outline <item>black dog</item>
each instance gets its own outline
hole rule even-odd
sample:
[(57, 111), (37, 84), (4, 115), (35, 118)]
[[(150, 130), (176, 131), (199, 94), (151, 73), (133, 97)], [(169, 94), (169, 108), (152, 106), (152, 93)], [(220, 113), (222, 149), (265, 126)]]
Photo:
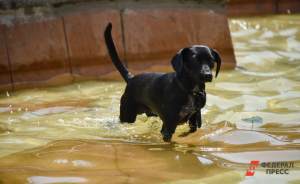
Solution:
[(125, 91), (121, 98), (120, 111), (120, 121), (131, 123), (135, 122), (137, 114), (146, 113), (147, 116), (154, 116), (158, 115), (163, 121), (163, 125), (161, 131), (164, 141), (170, 141), (173, 134), (177, 126), (182, 123), (189, 121), (190, 130), (188, 133), (194, 132), (201, 127), (201, 108), (203, 108), (206, 102), (205, 82), (211, 82), (213, 77), (211, 71), (214, 66), (214, 62), (217, 62), (216, 73), (216, 77), (217, 77), (221, 64), (221, 60), (219, 54), (214, 50), (206, 46), (198, 45), (182, 49), (174, 56), (171, 62), (173, 67), (176, 72), (170, 73), (147, 73), (134, 76), (130, 74), (125, 66), (123, 65), (118, 56), (111, 34), (112, 25), (109, 22), (104, 33), (107, 48), (113, 63), (119, 71), (127, 83)]

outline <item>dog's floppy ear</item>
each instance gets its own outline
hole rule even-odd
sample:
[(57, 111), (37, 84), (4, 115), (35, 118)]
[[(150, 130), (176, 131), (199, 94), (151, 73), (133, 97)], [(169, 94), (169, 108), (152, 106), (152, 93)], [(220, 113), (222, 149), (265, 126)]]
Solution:
[(184, 48), (177, 52), (177, 54), (172, 58), (171, 63), (173, 68), (176, 72), (176, 73), (180, 74), (182, 72), (183, 68), (184, 56), (185, 54), (189, 48)]
[(214, 60), (217, 64), (215, 77), (217, 77), (220, 70), (221, 64), (221, 59), (219, 54), (216, 50), (212, 49), (210, 49), (213, 57), (214, 57)]

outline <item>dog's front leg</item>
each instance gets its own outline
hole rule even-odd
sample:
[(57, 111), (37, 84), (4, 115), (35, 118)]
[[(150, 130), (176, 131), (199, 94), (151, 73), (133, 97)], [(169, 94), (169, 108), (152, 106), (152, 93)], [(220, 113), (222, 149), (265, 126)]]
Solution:
[(190, 117), (189, 121), (189, 125), (190, 129), (189, 132), (187, 132), (181, 135), (181, 136), (185, 136), (196, 131), (198, 127), (199, 128), (200, 128), (202, 123), (201, 116), (201, 110), (199, 110), (199, 111), (195, 113)]
[(198, 127), (199, 128), (200, 128), (202, 123), (201, 116), (201, 110), (198, 111), (191, 116), (189, 120), (189, 125), (190, 129), (189, 133), (192, 133), (196, 131)]
[(162, 130), (161, 128), (161, 133), (163, 137), (163, 140), (166, 142), (170, 142), (173, 134), (174, 134), (175, 130), (176, 130), (177, 124), (172, 122), (164, 121), (163, 120)]
[(197, 129), (198, 122), (198, 118), (197, 115), (198, 117), (198, 112), (197, 112), (191, 116), (188, 123), (189, 123), (189, 125), (190, 129), (188, 133), (192, 133), (196, 131)]
[(201, 128), (202, 124), (201, 110), (201, 108), (196, 114), (196, 120), (198, 129), (199, 128)]

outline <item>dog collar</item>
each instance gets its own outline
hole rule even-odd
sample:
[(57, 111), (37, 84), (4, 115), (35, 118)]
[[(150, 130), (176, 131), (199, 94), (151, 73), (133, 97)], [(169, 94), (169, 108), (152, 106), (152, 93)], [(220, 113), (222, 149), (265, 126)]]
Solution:
[(175, 77), (175, 80), (179, 87), (188, 94), (192, 95), (193, 96), (201, 96), (205, 95), (205, 91), (204, 90), (200, 90), (199, 86), (196, 86), (192, 89), (194, 90), (187, 90), (184, 86), (178, 79), (179, 78)]
[(204, 90), (200, 90), (199, 86), (198, 85), (192, 90), (192, 94), (195, 96), (201, 96), (205, 95), (205, 91)]

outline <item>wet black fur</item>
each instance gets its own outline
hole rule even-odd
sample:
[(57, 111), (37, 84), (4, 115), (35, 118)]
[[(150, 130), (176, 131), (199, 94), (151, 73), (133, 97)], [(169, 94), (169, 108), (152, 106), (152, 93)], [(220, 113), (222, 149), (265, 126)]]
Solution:
[(190, 130), (188, 133), (196, 132), (197, 127), (201, 128), (201, 108), (203, 108), (206, 102), (205, 82), (211, 82), (212, 78), (212, 70), (216, 61), (217, 65), (216, 74), (217, 77), (221, 64), (221, 60), (219, 54), (214, 50), (206, 46), (198, 45), (182, 49), (173, 57), (171, 62), (175, 72), (169, 73), (145, 73), (133, 76), (128, 71), (119, 59), (111, 34), (112, 26), (110, 22), (107, 26), (104, 34), (107, 48), (112, 60), (112, 61), (123, 77), (127, 84), (125, 91), (121, 98), (120, 111), (120, 122), (134, 123), (138, 114), (146, 113), (149, 116), (158, 116), (162, 119), (163, 123), (161, 131), (164, 141), (170, 141), (173, 134), (177, 126), (178, 125), (187, 121), (189, 122)]

